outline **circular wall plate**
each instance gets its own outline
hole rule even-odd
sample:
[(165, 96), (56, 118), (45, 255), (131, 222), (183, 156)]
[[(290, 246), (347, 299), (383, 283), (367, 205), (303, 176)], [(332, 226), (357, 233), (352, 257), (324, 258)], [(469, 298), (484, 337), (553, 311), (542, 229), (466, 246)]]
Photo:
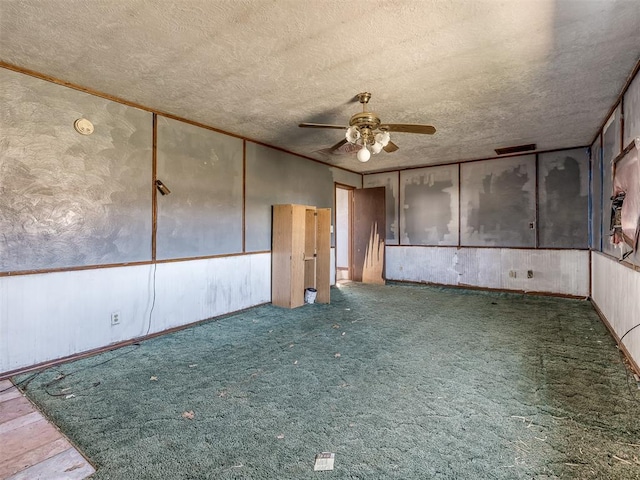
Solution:
[(94, 127), (91, 121), (84, 118), (79, 118), (74, 123), (74, 127), (77, 132), (83, 135), (91, 135), (94, 131)]

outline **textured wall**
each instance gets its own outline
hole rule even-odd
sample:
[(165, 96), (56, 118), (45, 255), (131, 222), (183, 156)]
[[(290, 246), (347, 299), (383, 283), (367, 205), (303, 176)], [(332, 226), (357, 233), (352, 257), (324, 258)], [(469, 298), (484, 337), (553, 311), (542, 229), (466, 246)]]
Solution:
[(344, 175), (341, 170), (330, 168), (325, 165), (247, 141), (246, 155), (246, 251), (262, 251), (271, 249), (272, 204), (303, 204), (326, 208), (333, 208), (334, 187), (335, 177), (339, 178), (341, 183), (360, 186), (361, 179), (360, 175), (354, 174)]
[(355, 187), (356, 188), (362, 188), (363, 175), (345, 170), (341, 168), (329, 167), (329, 169), (332, 175), (334, 182)]
[(398, 172), (392, 172), (364, 175), (363, 180), (363, 188), (385, 187), (386, 228), (386, 244), (391, 245), (399, 244), (399, 236), (398, 232), (399, 228), (398, 210), (399, 200), (399, 181)]
[[(576, 250), (548, 250), (484, 248), (427, 247), (417, 246), (386, 247), (386, 273), (389, 280), (433, 283), (447, 285), (463, 285), (530, 292), (541, 292), (571, 295), (585, 297), (589, 296), (589, 252)], [(528, 278), (528, 270), (533, 271), (533, 278)], [(515, 271), (515, 277), (509, 274)]]
[(538, 215), (539, 243), (540, 248), (588, 248), (589, 159), (587, 150), (582, 148), (548, 153), (539, 155), (538, 168), (538, 194), (539, 211)]
[(602, 215), (603, 229), (602, 250), (612, 255), (616, 255), (619, 253), (616, 248), (611, 242), (610, 230), (611, 210), (611, 198), (613, 190), (613, 184), (612, 173), (613, 171), (612, 162), (621, 151), (620, 132), (620, 107), (618, 106), (605, 125), (602, 133), (603, 141), (602, 162), (603, 160), (603, 182), (602, 186), (603, 190), (603, 211)]
[(591, 147), (591, 239), (590, 247), (597, 250), (602, 250), (602, 224), (603, 190), (602, 151), (600, 145), (600, 135)]
[[(0, 271), (45, 269), (151, 260), (152, 178), (152, 114), (0, 68)], [(55, 359), (270, 301), (270, 254), (256, 254), (202, 260), (0, 277), (0, 373)], [(158, 147), (158, 175), (173, 192), (167, 196), (158, 196), (158, 258), (167, 258), (234, 252), (242, 250), (242, 140), (159, 116)], [(253, 196), (255, 208), (266, 207), (265, 220), (270, 233), (270, 201), (279, 195), (295, 201), (309, 200), (332, 207), (334, 180), (360, 187), (362, 176), (279, 152), (254, 169), (252, 179), (261, 178)], [(73, 122), (83, 116), (95, 124), (95, 134), (83, 137), (73, 130)], [(121, 325), (110, 326), (111, 313), (120, 312)], [(332, 252), (331, 279), (336, 278)]]
[(575, 149), (541, 154), (537, 172), (534, 155), (465, 163), (460, 164), (462, 175), (459, 194), (458, 164), (368, 175), (364, 176), (364, 186), (385, 186), (387, 190), (387, 202), (393, 201), (394, 208), (388, 209), (387, 219), (395, 222), (396, 210), (395, 178), (400, 174), (400, 239), (402, 245), (457, 245), (460, 218), (461, 244), (469, 246), (535, 247), (536, 219), (536, 174), (538, 178), (539, 239), (541, 248), (588, 248), (589, 157), (587, 149)]
[(624, 138), (623, 147), (625, 147), (635, 138), (640, 136), (640, 74), (637, 74), (624, 96)]
[(246, 153), (247, 174), (246, 181), (246, 251), (271, 250), (272, 204), (305, 204), (325, 208), (333, 208), (333, 181), (331, 173), (327, 167), (319, 163), (311, 162), (277, 150), (247, 142)]
[(535, 155), (524, 156), (461, 164), (461, 244), (467, 246), (535, 247), (535, 233), (530, 224), (535, 221)]
[(157, 240), (157, 259), (192, 257), (242, 252), (243, 140), (185, 123), (159, 116), (158, 121), (157, 160), (157, 177), (171, 190), (171, 194), (164, 196), (158, 195)]
[(446, 165), (444, 166), (407, 170), (400, 172), (400, 182), (401, 216), (400, 220), (402, 244), (415, 245), (458, 245), (459, 215), (459, 202), (458, 193), (459, 189), (458, 170), (458, 165)]
[[(637, 74), (624, 96), (624, 141), (622, 147), (626, 147), (629, 143), (640, 137), (640, 74)], [(636, 250), (633, 254), (627, 257), (627, 261), (636, 265), (640, 266), (640, 250)]]
[[(0, 211), (0, 271), (11, 271), (142, 261), (151, 259), (151, 175), (152, 117), (149, 113), (28, 76), (0, 69)], [(94, 123), (95, 131), (91, 136), (80, 135), (74, 129), (74, 120), (84, 116)]]

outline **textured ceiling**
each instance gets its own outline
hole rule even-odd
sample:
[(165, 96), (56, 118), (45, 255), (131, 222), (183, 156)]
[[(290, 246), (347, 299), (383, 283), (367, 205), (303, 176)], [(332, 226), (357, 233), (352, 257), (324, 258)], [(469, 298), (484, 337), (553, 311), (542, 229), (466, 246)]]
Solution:
[[(540, 150), (589, 145), (640, 56), (640, 0), (390, 0), (386, 1), (300, 0), (0, 0), (0, 60), (150, 107), (356, 171), (372, 171), (494, 156), (493, 148), (535, 142)], [(344, 138), (339, 130), (299, 129), (298, 122), (347, 123), (350, 116), (360, 110), (353, 97), (362, 90), (373, 93), (370, 106), (386, 123), (428, 123), (438, 129), (434, 136), (397, 133), (391, 138), (401, 149), (393, 154), (382, 152), (363, 165), (350, 155), (323, 155), (317, 152)]]

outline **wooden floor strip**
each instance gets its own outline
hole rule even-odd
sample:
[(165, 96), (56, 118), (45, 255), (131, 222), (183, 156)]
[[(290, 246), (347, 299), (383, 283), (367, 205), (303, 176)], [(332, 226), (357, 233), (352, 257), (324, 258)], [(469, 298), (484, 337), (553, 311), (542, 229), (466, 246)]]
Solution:
[(34, 405), (26, 398), (22, 396), (0, 403), (0, 425), (4, 423), (34, 412), (35, 410)]
[(0, 424), (0, 435), (7, 433), (18, 428), (23, 427), (31, 423), (33, 423), (42, 419), (42, 415), (37, 410), (20, 417), (9, 420)]
[(92, 466), (88, 464), (85, 458), (72, 447), (50, 458), (17, 473), (6, 480), (33, 480), (37, 479), (56, 480), (81, 480), (95, 472)]
[(22, 396), (21, 394), (13, 385), (9, 380), (0, 381), (0, 403)]
[(13, 388), (13, 384), (8, 380), (1, 380), (0, 383), (0, 391), (7, 389)]
[(43, 418), (37, 421), (6, 433), (2, 436), (2, 440), (3, 447), (0, 459), (0, 465), (31, 450), (36, 449), (59, 438), (59, 432)]
[(76, 480), (83, 479), (96, 471), (61, 433), (57, 428), (48, 422), (29, 400), (7, 381), (1, 381), (0, 386), (0, 434), (0, 480), (34, 479), (53, 480), (57, 479)]
[(70, 443), (64, 438), (60, 438), (35, 449), (28, 451), (21, 455), (13, 458), (9, 461), (5, 463), (0, 463), (0, 479), (6, 479), (30, 467), (35, 465), (72, 447)]

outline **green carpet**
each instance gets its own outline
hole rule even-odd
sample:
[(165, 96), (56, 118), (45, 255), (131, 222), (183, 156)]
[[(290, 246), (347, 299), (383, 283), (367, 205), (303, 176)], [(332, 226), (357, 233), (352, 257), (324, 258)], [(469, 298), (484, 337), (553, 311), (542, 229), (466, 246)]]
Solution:
[[(385, 479), (512, 479), (528, 478), (640, 479), (640, 392), (633, 378), (628, 376), (614, 343), (588, 302), (572, 300), (405, 285), (369, 286), (351, 284), (332, 290), (332, 305), (308, 305), (291, 311), (267, 305), (124, 348), (46, 370), (33, 378), (29, 373), (13, 379), (26, 385), (26, 392), (98, 467), (94, 479)], [(313, 472), (314, 456), (323, 451), (337, 454), (333, 472)], [(183, 417), (184, 412), (193, 412), (193, 419)]]

